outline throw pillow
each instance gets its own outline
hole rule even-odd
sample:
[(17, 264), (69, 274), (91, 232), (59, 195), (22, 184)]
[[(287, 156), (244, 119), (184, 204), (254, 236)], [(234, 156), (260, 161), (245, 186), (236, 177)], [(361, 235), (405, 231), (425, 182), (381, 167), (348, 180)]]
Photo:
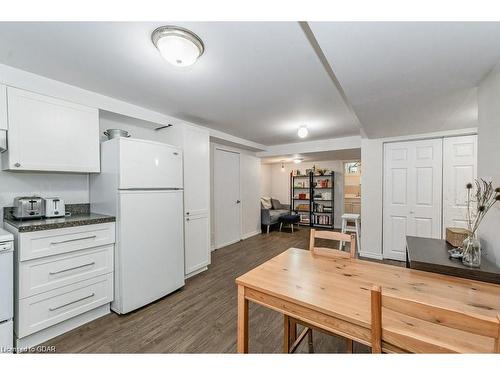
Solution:
[(271, 198), (272, 208), (272, 209), (277, 210), (277, 209), (281, 209), (281, 204), (279, 200), (277, 199), (275, 199)]
[(270, 209), (272, 208), (272, 204), (271, 199), (270, 197), (261, 197), (261, 204), (264, 209)]

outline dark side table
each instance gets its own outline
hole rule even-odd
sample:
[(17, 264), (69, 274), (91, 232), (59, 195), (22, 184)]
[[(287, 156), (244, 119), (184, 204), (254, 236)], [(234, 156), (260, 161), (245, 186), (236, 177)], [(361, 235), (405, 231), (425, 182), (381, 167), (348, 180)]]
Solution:
[(407, 268), (442, 274), (492, 283), (500, 284), (500, 268), (482, 256), (480, 268), (474, 268), (463, 265), (460, 259), (454, 259), (449, 257), (448, 250), (455, 248), (449, 244), (445, 240), (407, 236), (406, 239), (407, 244), (406, 259), (406, 264)]

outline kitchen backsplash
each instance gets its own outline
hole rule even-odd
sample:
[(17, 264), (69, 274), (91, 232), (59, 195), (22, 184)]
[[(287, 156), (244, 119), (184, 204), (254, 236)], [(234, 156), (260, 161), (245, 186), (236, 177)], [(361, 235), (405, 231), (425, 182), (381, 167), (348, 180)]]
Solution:
[(89, 203), (89, 189), (88, 174), (52, 173), (7, 172), (0, 170), (0, 208), (7, 206), (12, 206), (13, 200), (16, 196), (31, 195), (35, 194), (44, 197), (51, 197), (55, 196), (60, 197), (67, 203)]

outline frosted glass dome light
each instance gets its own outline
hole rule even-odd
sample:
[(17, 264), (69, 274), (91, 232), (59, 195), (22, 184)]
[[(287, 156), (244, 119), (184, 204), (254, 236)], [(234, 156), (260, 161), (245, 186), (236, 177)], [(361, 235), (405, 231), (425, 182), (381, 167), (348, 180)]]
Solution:
[(299, 133), (297, 133), (300, 138), (304, 138), (307, 137), (308, 133), (308, 130), (306, 126), (301, 126), (300, 128), (299, 126), (298, 132)]
[(171, 64), (175, 66), (184, 67), (194, 64), (204, 51), (204, 46), (202, 41), (197, 35), (186, 29), (174, 26), (164, 26), (156, 29), (152, 34), (152, 42), (159, 51), (162, 57)]

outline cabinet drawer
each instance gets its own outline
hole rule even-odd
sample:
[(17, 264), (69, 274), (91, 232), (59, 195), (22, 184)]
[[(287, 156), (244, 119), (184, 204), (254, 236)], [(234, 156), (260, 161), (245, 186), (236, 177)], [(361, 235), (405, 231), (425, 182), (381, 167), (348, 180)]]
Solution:
[(111, 244), (115, 242), (115, 227), (114, 223), (105, 223), (103, 224), (89, 225), (42, 231), (23, 233), (20, 234), (18, 247), (19, 251), (19, 260), (23, 261), (75, 251), (85, 249)]
[(113, 274), (111, 273), (106, 275), (100, 276), (61, 288), (27, 298), (18, 301), (19, 305), (19, 311), (15, 323), (17, 336), (21, 338), (56, 324), (110, 302), (113, 298)]
[(94, 277), (113, 272), (113, 245), (106, 245), (106, 246), (38, 259), (22, 262), (19, 265), (19, 294), (18, 298), (25, 298), (57, 288), (65, 286)]

